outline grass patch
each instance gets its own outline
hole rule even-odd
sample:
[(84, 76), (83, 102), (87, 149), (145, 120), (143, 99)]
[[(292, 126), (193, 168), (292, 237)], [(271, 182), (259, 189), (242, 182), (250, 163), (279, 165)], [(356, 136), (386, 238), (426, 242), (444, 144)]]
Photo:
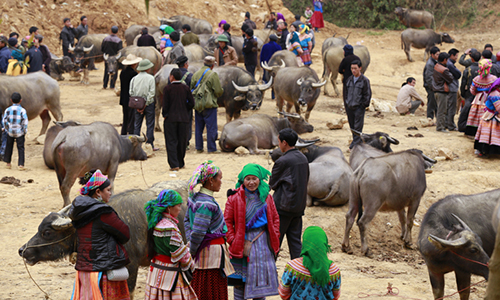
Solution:
[(487, 17), (495, 13), (493, 12), (495, 11), (491, 10), (487, 12), (484, 16), (485, 17)]
[(366, 35), (373, 36), (381, 36), (385, 33), (383, 32), (376, 32), (369, 30), (365, 32)]

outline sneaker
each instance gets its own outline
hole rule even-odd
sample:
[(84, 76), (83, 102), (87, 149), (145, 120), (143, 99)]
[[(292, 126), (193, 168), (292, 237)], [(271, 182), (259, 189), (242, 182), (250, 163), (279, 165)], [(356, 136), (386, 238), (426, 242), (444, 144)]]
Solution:
[(205, 151), (201, 149), (202, 150), (198, 149), (195, 151), (198, 153), (202, 153)]
[(207, 152), (210, 154), (220, 154), (221, 152), (221, 150), (214, 150), (216, 151)]
[(18, 166), (18, 170), (20, 171), (24, 171), (28, 169), (24, 166)]
[(170, 168), (170, 171), (176, 172), (179, 171), (180, 168), (178, 167), (174, 167), (176, 168)]
[(160, 148), (154, 147), (153, 148), (154, 153), (155, 152), (160, 150)]

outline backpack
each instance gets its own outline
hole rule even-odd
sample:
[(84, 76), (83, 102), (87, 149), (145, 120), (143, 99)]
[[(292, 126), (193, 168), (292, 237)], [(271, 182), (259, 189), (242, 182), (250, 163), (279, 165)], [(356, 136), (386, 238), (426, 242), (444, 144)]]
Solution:
[(206, 108), (207, 104), (207, 99), (206, 95), (210, 93), (210, 91), (207, 86), (206, 83), (215, 72), (212, 72), (212, 73), (208, 75), (207, 79), (200, 84), (201, 80), (209, 69), (207, 69), (197, 83), (195, 87), (192, 91), (192, 94), (195, 102), (195, 106), (194, 109), (199, 112), (203, 111)]

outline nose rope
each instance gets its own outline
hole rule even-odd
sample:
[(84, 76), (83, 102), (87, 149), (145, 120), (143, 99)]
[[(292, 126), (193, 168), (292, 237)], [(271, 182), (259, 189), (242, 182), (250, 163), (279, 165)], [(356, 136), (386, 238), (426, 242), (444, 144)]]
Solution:
[(451, 250), (449, 251), (454, 254), (455, 254), (455, 255), (460, 257), (468, 261), (476, 263), (484, 266), (489, 267), (489, 263), (486, 263), (486, 264), (470, 259), (467, 258), (458, 254)]

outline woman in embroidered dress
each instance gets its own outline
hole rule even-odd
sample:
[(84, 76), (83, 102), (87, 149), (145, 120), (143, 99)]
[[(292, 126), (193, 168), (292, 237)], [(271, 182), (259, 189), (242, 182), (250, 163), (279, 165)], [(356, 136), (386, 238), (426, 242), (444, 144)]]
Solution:
[(159, 299), (163, 300), (172, 299), (181, 299), (186, 300), (197, 299), (196, 295), (193, 289), (189, 284), (190, 272), (194, 272), (194, 263), (189, 252), (189, 247), (183, 242), (181, 233), (177, 225), (178, 222), (177, 217), (182, 209), (182, 198), (178, 192), (166, 189), (161, 192), (156, 199), (151, 200), (146, 203), (145, 208), (148, 224), (148, 236), (147, 240), (148, 250), (148, 257), (151, 258), (151, 265), (147, 277), (145, 293), (145, 299)]
[(309, 27), (303, 24), (299, 25), (299, 30), (300, 34), (299, 35), (300, 45), (302, 49), (303, 50), (301, 55), (300, 56), (302, 61), (305, 66), (310, 66), (312, 63), (311, 57), (310, 50), (312, 46), (311, 38), (310, 34), (308, 34)]
[(499, 117), (500, 109), (500, 79), (497, 79), (492, 85), (488, 93), (487, 99), (485, 102), (485, 111), (481, 118), (480, 123), (475, 138), (474, 149), (479, 152), (477, 156), (486, 156), (490, 154), (500, 154), (500, 115)]
[[(492, 64), (491, 60), (487, 59), (483, 59), (479, 61), (479, 67), (478, 74), (473, 80), (470, 90), (475, 97), (472, 102), (470, 110), (467, 121), (467, 125), (465, 131), (465, 135), (470, 136), (471, 138), (476, 136), (477, 129), (479, 125), (481, 117), (484, 113), (485, 103), (489, 89), (493, 83), (497, 78), (496, 76), (490, 74), (490, 71)], [(476, 154), (480, 153), (476, 151)]]
[(107, 271), (119, 269), (125, 266), (130, 262), (123, 244), (130, 239), (129, 228), (119, 217), (112, 207), (106, 204), (111, 196), (111, 184), (108, 178), (98, 170), (87, 172), (80, 180), (80, 184), (84, 184), (80, 191), (81, 196), (76, 197), (72, 204), (69, 214), (77, 236), (77, 261), (75, 267), (77, 271), (75, 284), (71, 300), (121, 300), (130, 299), (127, 281), (111, 281), (107, 279)]
[[(218, 204), (213, 197), (213, 193), (220, 190), (222, 182), (222, 171), (210, 161), (204, 161), (194, 172), (188, 183), (188, 209), (184, 220), (186, 232), (186, 237), (190, 244), (190, 252), (195, 261), (195, 270), (191, 284), (196, 293), (197, 297), (202, 300), (221, 300), (228, 299), (227, 284), (227, 276), (233, 273), (234, 270), (230, 262), (227, 247), (225, 243), (225, 237), (227, 232), (227, 228), (223, 214)], [(194, 188), (199, 184), (203, 185), (198, 193), (194, 193)]]
[(325, 299), (330, 300), (335, 299), (339, 299), (340, 295), (341, 277), (339, 268), (327, 257), (327, 253), (331, 251), (326, 234), (323, 229), (317, 226), (310, 226), (303, 232), (303, 239), (301, 257), (288, 262), (283, 273), (279, 288), (279, 292), (282, 299), (289, 299), (293, 300), (306, 299)]
[(301, 56), (303, 52), (300, 42), (299, 33), (298, 35), (297, 29), (294, 24), (291, 24), (290, 27), (289, 34), (287, 37), (288, 41), (287, 44), (287, 48), (289, 44), (290, 46), (289, 50), (293, 52), (296, 55), (297, 59), (298, 65), (301, 66), (303, 65), (302, 61)]
[(161, 37), (160, 46), (160, 51), (163, 55), (165, 58), (167, 53), (172, 49), (173, 45), (172, 41), (170, 39), (169, 35), (174, 31), (175, 31), (171, 26), (167, 25), (161, 25), (160, 28), (164, 33), (165, 34)]
[[(225, 207), (224, 216), (228, 228), (227, 239), (229, 246), (229, 252), (231, 256), (231, 262), (235, 270), (235, 274), (229, 276), (228, 283), (234, 286), (234, 300), (251, 299), (263, 299), (267, 296), (278, 295), (278, 280), (275, 261), (280, 245), (279, 217), (272, 197), (269, 193), (270, 189), (269, 185), (265, 182), (271, 174), (268, 170), (257, 164), (247, 164), (239, 174), (235, 190), (228, 190), (228, 200)], [(244, 256), (244, 240), (253, 241), (249, 257)]]

